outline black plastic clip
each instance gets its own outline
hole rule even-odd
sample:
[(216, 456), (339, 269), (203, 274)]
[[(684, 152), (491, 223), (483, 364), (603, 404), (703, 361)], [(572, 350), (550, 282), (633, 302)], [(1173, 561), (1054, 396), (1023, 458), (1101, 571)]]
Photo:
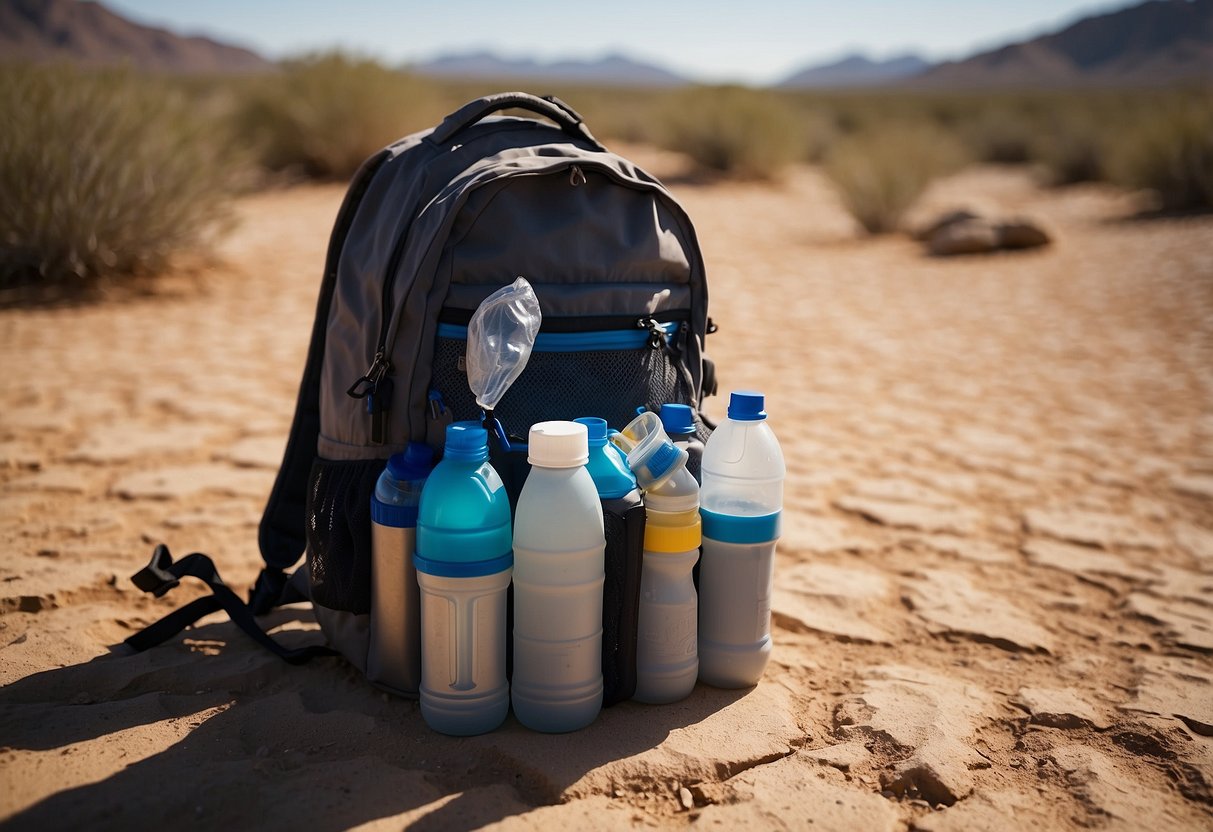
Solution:
[(159, 543), (154, 550), (149, 564), (132, 576), (132, 581), (141, 591), (153, 593), (155, 597), (161, 597), (169, 591), (179, 585), (179, 579), (167, 570), (173, 565), (173, 559), (167, 546)]

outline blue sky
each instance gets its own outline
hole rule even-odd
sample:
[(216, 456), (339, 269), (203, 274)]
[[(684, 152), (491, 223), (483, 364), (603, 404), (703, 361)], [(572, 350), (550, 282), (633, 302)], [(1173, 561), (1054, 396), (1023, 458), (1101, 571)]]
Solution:
[(860, 49), (881, 58), (912, 50), (932, 59), (960, 58), (976, 50), (1054, 30), (1082, 16), (1130, 5), (1133, 0), (834, 0), (736, 0), (730, 3), (719, 0), (608, 0), (604, 3), (582, 3), (571, 0), (459, 0), (412, 2), (380, 0), (348, 0), (342, 4), (309, 0), (101, 0), (106, 5), (138, 22), (165, 27), (183, 34), (203, 34), (248, 46), (271, 58), (338, 47), (397, 64), (427, 59), (443, 53), (487, 48), (505, 56), (544, 59), (598, 57), (612, 51), (662, 65), (698, 80), (767, 83), (805, 66)]

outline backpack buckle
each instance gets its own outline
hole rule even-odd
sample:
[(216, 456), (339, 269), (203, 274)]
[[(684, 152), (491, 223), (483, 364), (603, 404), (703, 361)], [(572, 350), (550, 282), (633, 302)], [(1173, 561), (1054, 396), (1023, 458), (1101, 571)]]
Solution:
[(153, 593), (155, 597), (161, 597), (179, 584), (179, 579), (168, 570), (173, 564), (173, 559), (167, 546), (159, 543), (155, 548), (148, 565), (132, 576), (131, 580), (141, 591)]

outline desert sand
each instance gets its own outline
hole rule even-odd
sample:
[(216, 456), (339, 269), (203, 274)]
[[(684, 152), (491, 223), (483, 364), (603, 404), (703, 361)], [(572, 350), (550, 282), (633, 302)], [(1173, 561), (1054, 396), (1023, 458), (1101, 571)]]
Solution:
[[(682, 181), (675, 160), (638, 149), (637, 160), (670, 175), (698, 228), (707, 259), (715, 333), (708, 341), (723, 389), (761, 388), (788, 461), (785, 528), (777, 559), (773, 659), (760, 685), (745, 691), (697, 690), (676, 706), (619, 705), (575, 735), (539, 736), (512, 719), (488, 736), (454, 740), (427, 730), (416, 703), (387, 697), (337, 658), (292, 668), (256, 646), (220, 615), (143, 655), (110, 651), (129, 634), (202, 592), (191, 580), (159, 601), (129, 583), (156, 543), (214, 555), (227, 581), (243, 593), (257, 573), (256, 527), (289, 426), (328, 235), (343, 187), (298, 186), (243, 198), (240, 225), (205, 262), (184, 266), (152, 291), (113, 302), (0, 311), (0, 815), (6, 828), (618, 828), (623, 826), (888, 830), (1079, 829), (1206, 829), (1213, 825), (1213, 218), (1133, 219), (1135, 197), (1098, 186), (1042, 191), (1024, 169), (973, 168), (937, 185), (918, 209), (920, 219), (957, 204), (1031, 216), (1048, 226), (1056, 242), (1043, 250), (943, 260), (928, 257), (906, 236), (863, 241), (818, 173), (800, 168), (779, 186)], [(287, 608), (268, 619), (292, 645), (320, 639), (307, 608)], [(706, 404), (720, 418), (724, 396)]]

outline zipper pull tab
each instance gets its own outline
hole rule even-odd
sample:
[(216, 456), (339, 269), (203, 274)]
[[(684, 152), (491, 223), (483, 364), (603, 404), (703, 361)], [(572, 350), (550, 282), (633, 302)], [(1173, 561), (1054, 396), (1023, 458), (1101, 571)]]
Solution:
[(638, 318), (637, 325), (638, 328), (647, 329), (649, 334), (648, 345), (651, 349), (659, 349), (666, 343), (665, 338), (667, 335), (655, 318)]
[(384, 376), (372, 387), (366, 396), (366, 409), (371, 418), (371, 440), (373, 444), (383, 444), (385, 439), (386, 425), (387, 416), (390, 410), (392, 397), (394, 390), (394, 383), (390, 376)]
[(347, 391), (347, 395), (356, 399), (363, 399), (373, 392), (376, 386), (386, 374), (390, 368), (390, 364), (386, 359), (385, 352), (381, 349), (376, 354), (370, 367), (365, 374), (356, 381)]

